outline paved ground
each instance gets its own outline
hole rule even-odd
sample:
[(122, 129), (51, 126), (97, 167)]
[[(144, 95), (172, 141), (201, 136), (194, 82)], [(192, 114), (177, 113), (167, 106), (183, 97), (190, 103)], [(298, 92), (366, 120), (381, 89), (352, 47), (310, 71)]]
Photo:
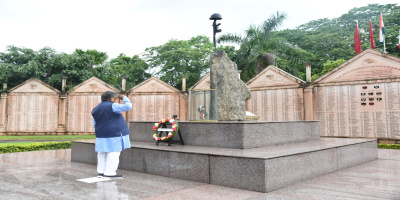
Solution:
[(358, 199), (362, 200), (389, 199), (400, 199), (400, 150), (379, 150), (379, 159), (374, 161), (287, 187), (268, 193), (262, 193), (176, 179), (120, 170), (119, 173), (124, 174), (125, 178), (102, 182), (88, 183), (77, 181), (79, 179), (93, 177), (97, 174), (95, 166), (70, 161), (70, 150), (55, 150), (53, 151), (44, 151), (20, 153), (0, 154), (0, 199), (8, 200), (15, 199), (74, 199), (183, 199), (214, 199), (218, 200), (227, 199), (248, 199), (252, 200), (265, 199), (316, 199), (320, 200), (331, 199)]

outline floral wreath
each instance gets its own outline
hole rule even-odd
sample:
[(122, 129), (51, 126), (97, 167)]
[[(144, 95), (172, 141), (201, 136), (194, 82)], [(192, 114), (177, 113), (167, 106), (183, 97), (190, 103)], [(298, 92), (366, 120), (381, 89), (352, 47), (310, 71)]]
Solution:
[[(168, 119), (163, 119), (159, 121), (160, 122), (154, 124), (153, 129), (155, 131), (153, 135), (153, 139), (156, 140), (166, 141), (167, 140), (172, 140), (173, 138), (176, 134), (178, 130), (179, 126), (177, 122), (176, 123), (174, 119), (170, 119), (166, 118)], [(158, 137), (158, 128), (160, 128), (167, 122), (168, 122), (172, 124), (172, 132), (168, 132), (167, 136), (162, 137)]]

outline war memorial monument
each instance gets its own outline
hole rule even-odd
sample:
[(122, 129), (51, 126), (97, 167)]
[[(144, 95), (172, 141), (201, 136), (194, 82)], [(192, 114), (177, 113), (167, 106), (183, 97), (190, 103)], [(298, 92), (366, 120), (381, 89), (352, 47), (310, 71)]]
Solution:
[[(120, 160), (120, 169), (169, 177), (236, 188), (261, 192), (270, 192), (286, 186), (351, 167), (377, 159), (377, 139), (320, 138), (320, 121), (246, 121), (245, 103), (250, 97), (250, 89), (238, 78), (236, 64), (231, 61), (224, 51), (215, 51), (211, 56), (210, 86), (216, 93), (210, 96), (214, 99), (208, 107), (209, 113), (217, 113), (216, 120), (179, 121), (179, 129), (182, 134), (185, 146), (176, 141), (170, 146), (163, 144), (157, 146), (152, 137), (154, 121), (129, 121), (130, 135), (132, 147), (122, 152)], [(94, 150), (94, 142), (72, 142), (71, 161), (92, 164), (96, 164), (97, 160)], [(179, 140), (176, 136), (173, 140)], [(188, 105), (195, 107), (199, 105)]]

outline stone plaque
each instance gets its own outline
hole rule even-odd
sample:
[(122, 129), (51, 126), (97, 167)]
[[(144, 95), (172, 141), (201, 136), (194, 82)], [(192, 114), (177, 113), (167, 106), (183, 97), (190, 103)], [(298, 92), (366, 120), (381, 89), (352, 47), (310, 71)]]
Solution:
[(176, 114), (179, 114), (179, 95), (166, 95), (168, 94), (160, 95), (152, 95), (130, 95), (129, 97), (131, 101), (133, 106), (132, 110), (128, 112), (129, 121), (158, 121), (162, 119), (169, 118)]
[(8, 116), (7, 131), (16, 132), (52, 132), (56, 131), (57, 127), (58, 107), (58, 96), (52, 95), (41, 94), (33, 93), (19, 93), (16, 95), (10, 95), (8, 101), (9, 99), (8, 110)]
[(303, 93), (301, 88), (296, 88), (292, 89), (287, 89), (265, 90), (251, 91), (252, 98), (246, 102), (246, 110), (251, 112), (259, 116), (259, 121), (294, 121), (303, 120)]
[(68, 112), (67, 119), (68, 117), (67, 130), (69, 132), (94, 132), (93, 121), (93, 117), (91, 116), (91, 112), (101, 101), (101, 92), (100, 94), (82, 95), (72, 95), (68, 96)]
[(321, 136), (327, 136), (352, 137), (381, 138), (400, 139), (399, 131), (400, 117), (400, 102), (399, 98), (400, 90), (400, 82), (392, 82), (390, 83), (332, 86), (320, 87), (314, 88), (315, 98), (314, 108), (316, 120), (319, 120), (321, 124)]

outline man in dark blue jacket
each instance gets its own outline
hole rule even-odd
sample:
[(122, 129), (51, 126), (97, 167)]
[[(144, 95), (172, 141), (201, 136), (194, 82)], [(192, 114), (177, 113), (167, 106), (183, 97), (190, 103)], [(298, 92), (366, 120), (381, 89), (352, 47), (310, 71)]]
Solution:
[[(132, 109), (132, 102), (125, 96), (116, 94), (115, 92), (107, 91), (102, 94), (101, 97), (102, 102), (93, 109), (91, 113), (93, 117), (93, 120), (96, 137), (95, 150), (98, 154), (97, 172), (99, 177), (122, 177), (124, 176), (116, 173), (119, 163), (119, 159), (120, 153), (123, 149), (130, 148), (129, 129), (125, 120), (121, 113), (124, 111), (128, 111)], [(119, 99), (117, 98), (123, 99), (124, 104), (115, 103)]]

